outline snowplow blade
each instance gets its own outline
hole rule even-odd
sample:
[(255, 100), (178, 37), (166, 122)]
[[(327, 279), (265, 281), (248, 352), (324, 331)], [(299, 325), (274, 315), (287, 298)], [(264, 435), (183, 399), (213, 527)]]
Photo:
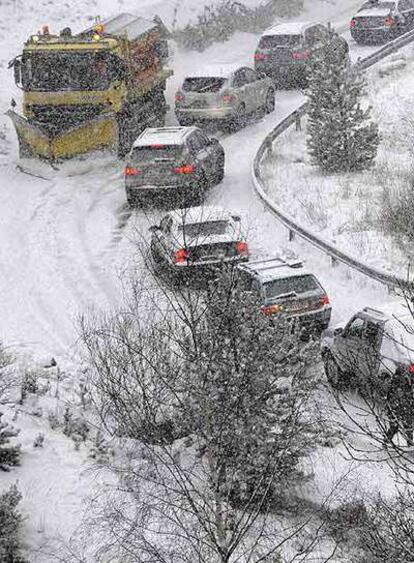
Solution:
[(18, 138), (21, 157), (36, 157), (54, 161), (69, 158), (92, 151), (105, 148), (116, 148), (118, 136), (118, 128), (115, 114), (106, 114), (61, 132), (53, 136), (49, 134), (37, 124), (29, 121), (10, 109), (6, 114), (10, 117), (15, 127)]

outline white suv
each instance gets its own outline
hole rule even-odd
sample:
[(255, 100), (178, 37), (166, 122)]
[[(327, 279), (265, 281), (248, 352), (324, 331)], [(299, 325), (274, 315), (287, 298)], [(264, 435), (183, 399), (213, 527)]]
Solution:
[(375, 309), (367, 307), (355, 314), (346, 325), (327, 329), (322, 335), (321, 347), (325, 370), (328, 380), (333, 387), (343, 387), (354, 384), (357, 388), (369, 381), (383, 381), (393, 375), (397, 370), (414, 375), (414, 319), (407, 305), (403, 304), (392, 304)]

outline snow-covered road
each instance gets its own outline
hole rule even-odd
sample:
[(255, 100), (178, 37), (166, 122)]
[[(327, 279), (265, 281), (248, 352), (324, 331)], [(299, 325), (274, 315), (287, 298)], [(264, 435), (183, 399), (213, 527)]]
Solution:
[[(133, 241), (136, 230), (145, 236), (151, 219), (143, 213), (135, 212), (130, 216), (126, 209), (121, 172), (123, 164), (107, 156), (64, 164), (58, 172), (47, 168), (45, 179), (28, 176), (17, 169), (17, 147), (11, 127), (7, 125), (7, 137), (0, 144), (0, 173), (0, 309), (2, 316), (0, 339), (12, 346), (28, 348), (36, 353), (69, 356), (76, 342), (77, 316), (91, 306), (106, 308), (120, 303), (123, 275), (131, 264), (140, 267)], [(282, 245), (288, 246), (286, 232), (265, 210), (254, 194), (250, 173), (251, 162), (258, 146), (268, 131), (303, 101), (302, 93), (295, 91), (277, 92), (277, 107), (273, 114), (231, 136), (220, 136), (226, 152), (226, 176), (224, 182), (209, 194), (208, 203), (219, 204), (246, 215), (253, 253), (274, 253)], [(345, 316), (354, 308), (388, 298), (384, 289), (341, 268), (331, 269), (327, 259), (298, 242), (292, 245), (307, 261), (308, 265), (318, 273), (332, 298), (336, 320)], [(175, 87), (189, 70), (210, 61), (250, 63), (258, 38), (251, 34), (238, 34), (225, 44), (217, 44), (202, 54), (176, 51), (173, 55), (174, 77), (170, 82), (168, 93), (171, 105)], [(351, 0), (335, 19), (342, 28), (357, 3)], [(352, 46), (352, 58), (366, 55), (373, 48)], [(12, 95), (11, 76), (7, 76), (10, 89), (1, 90), (1, 106), (6, 106), (5, 94)], [(39, 167), (40, 175), (45, 175), (44, 167)], [(18, 52), (21, 45), (14, 45), (14, 52)], [(171, 114), (169, 123), (175, 122)]]

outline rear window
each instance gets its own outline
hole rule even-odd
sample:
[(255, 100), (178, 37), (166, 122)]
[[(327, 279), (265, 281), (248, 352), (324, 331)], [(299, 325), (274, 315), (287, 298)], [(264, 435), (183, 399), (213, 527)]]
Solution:
[(218, 221), (209, 221), (198, 223), (187, 224), (179, 226), (179, 231), (189, 238), (195, 238), (199, 236), (203, 236), (220, 235), (225, 234), (228, 228), (228, 222), (224, 220)]
[(149, 146), (137, 147), (133, 149), (132, 156), (132, 161), (154, 161), (155, 159), (170, 160), (176, 160), (182, 156), (183, 150), (183, 146), (177, 145), (154, 145)]
[(191, 78), (186, 78), (183, 84), (183, 90), (187, 92), (196, 92), (200, 93), (213, 92), (217, 92), (223, 87), (226, 82), (226, 78), (218, 77), (193, 77)]
[(270, 36), (266, 36), (262, 37), (259, 44), (259, 48), (266, 49), (270, 49), (275, 47), (284, 46), (288, 47), (293, 46), (300, 44), (301, 40), (301, 35), (274, 35)]
[(282, 279), (275, 280), (264, 284), (266, 298), (274, 298), (278, 296), (294, 292), (298, 294), (322, 289), (316, 279), (311, 275), (304, 275), (302, 276), (298, 276)]

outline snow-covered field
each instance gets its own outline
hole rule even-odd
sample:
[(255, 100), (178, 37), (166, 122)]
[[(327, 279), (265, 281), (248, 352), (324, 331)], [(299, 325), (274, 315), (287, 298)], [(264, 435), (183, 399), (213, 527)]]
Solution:
[[(79, 373), (77, 363), (77, 318), (90, 307), (109, 309), (121, 304), (124, 285), (132, 271), (145, 268), (134, 244), (137, 235), (146, 237), (148, 227), (155, 218), (139, 212), (130, 213), (126, 207), (121, 171), (122, 163), (107, 155), (64, 164), (59, 171), (38, 167), (39, 177), (28, 176), (18, 168), (17, 144), (11, 125), (3, 117), (0, 122), (0, 307), (1, 314), (0, 340), (17, 352), (25, 365), (35, 358), (42, 363), (52, 355), (68, 374), (58, 399), (48, 392), (18, 413), (15, 424), (22, 429), (23, 462), (21, 467), (1, 477), (0, 488), (6, 487), (17, 480), (23, 494), (22, 511), (29, 515), (25, 525), (25, 539), (31, 562), (47, 563), (46, 553), (36, 555), (35, 550), (49, 538), (59, 537), (66, 542), (79, 523), (84, 504), (92, 488), (86, 446), (75, 452), (73, 443), (57, 430), (51, 430), (47, 416), (48, 410), (62, 415)], [(221, 205), (243, 214), (248, 225), (251, 250), (257, 255), (268, 254), (288, 245), (304, 257), (328, 291), (334, 307), (334, 321), (344, 319), (359, 307), (391, 299), (383, 287), (341, 267), (332, 269), (329, 260), (300, 242), (288, 243), (286, 233), (255, 197), (250, 177), (251, 161), (263, 137), (284, 117), (303, 101), (302, 93), (294, 91), (280, 91), (277, 96), (277, 107), (273, 114), (231, 136), (220, 136), (226, 152), (226, 178), (209, 195), (207, 203)], [(6, 62), (19, 52), (25, 36), (47, 22), (54, 29), (69, 25), (77, 28), (87, 24), (95, 14), (105, 15), (126, 10), (147, 15), (158, 13), (169, 23), (174, 14), (176, 1), (99, 0), (95, 2), (75, 1), (15, 0), (0, 5), (0, 113), (8, 108), (11, 97), (19, 98)], [(203, 53), (184, 52), (173, 47), (172, 65), (175, 72), (168, 91), (170, 105), (176, 87), (189, 69), (211, 61), (250, 63), (258, 37), (252, 34), (237, 34), (226, 43), (214, 45)], [(343, 30), (350, 14), (360, 2), (352, 0), (316, 2), (309, 0), (304, 18), (332, 20)], [(200, 6), (192, 0), (180, 2), (179, 20), (183, 23), (193, 18)], [(40, 431), (46, 435), (44, 448), (33, 450), (33, 439)], [(339, 473), (344, 467), (337, 458), (330, 461), (335, 473)], [(371, 49), (352, 47), (354, 57), (362, 56)], [(41, 417), (33, 413), (40, 405), (44, 411)], [(375, 485), (379, 475), (366, 478)], [(6, 408), (7, 417), (11, 418), (15, 410)], [(56, 378), (53, 368), (45, 378)], [(320, 484), (326, 483), (326, 477), (321, 473)], [(170, 114), (169, 124), (175, 120)]]
[(363, 262), (394, 275), (406, 278), (412, 256), (406, 254), (399, 241), (385, 234), (382, 229), (382, 219), (384, 203), (384, 192), (406, 184), (412, 167), (413, 146), (412, 131), (413, 113), (411, 108), (412, 74), (414, 63), (413, 47), (409, 46), (400, 53), (375, 66), (368, 74), (368, 99), (373, 108), (373, 117), (380, 125), (381, 143), (374, 167), (361, 173), (324, 175), (311, 165), (306, 148), (306, 119), (303, 124), (303, 130), (299, 133), (292, 128), (275, 142), (273, 155), (264, 162), (264, 171), (268, 193), (278, 205), (299, 223), (351, 255), (356, 253)]

